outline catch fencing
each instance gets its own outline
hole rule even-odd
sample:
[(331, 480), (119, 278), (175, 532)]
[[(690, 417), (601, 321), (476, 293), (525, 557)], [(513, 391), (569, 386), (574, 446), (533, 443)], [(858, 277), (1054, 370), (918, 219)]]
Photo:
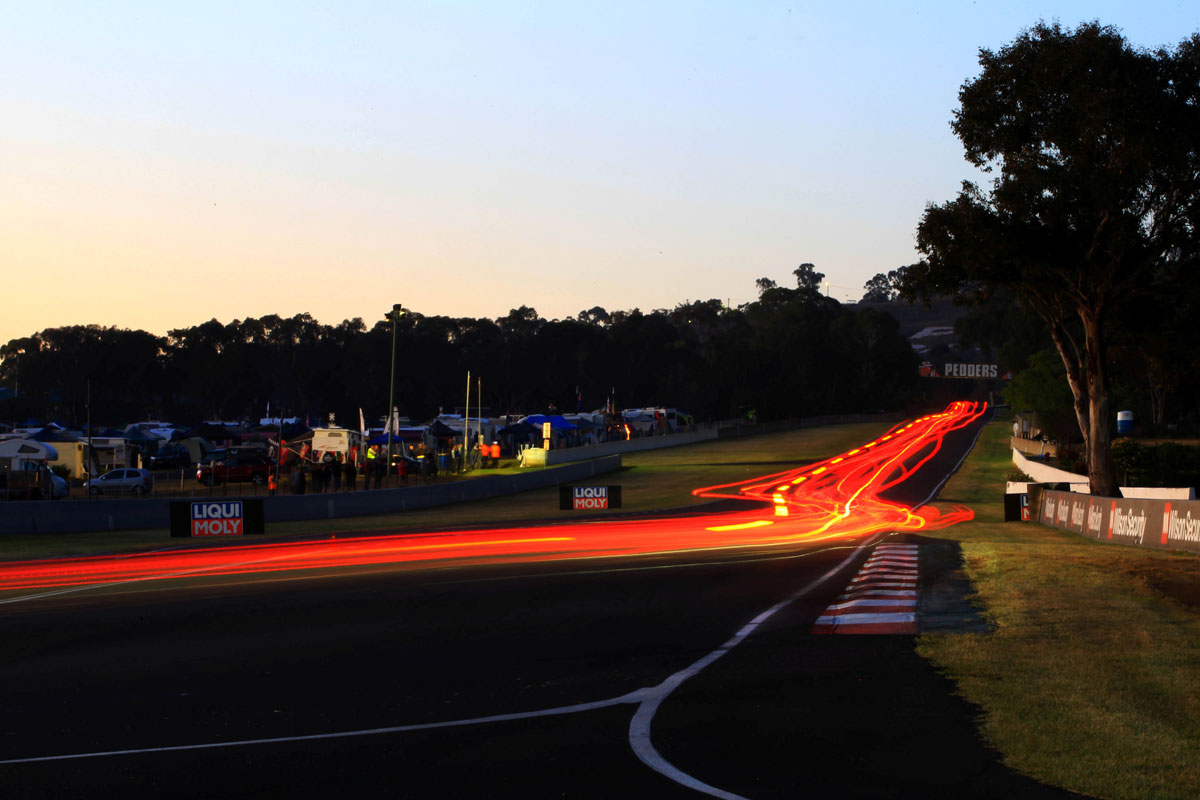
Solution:
[[(440, 482), (395, 489), (262, 497), (267, 523), (393, 513), (483, 499), (583, 480), (621, 469), (621, 456), (613, 456), (518, 474), (486, 475), (463, 480)], [(169, 528), (171, 499), (141, 498), (121, 500), (96, 500), (87, 502), (33, 501), (4, 503), (0, 519), (0, 534), (41, 534), (136, 529)]]

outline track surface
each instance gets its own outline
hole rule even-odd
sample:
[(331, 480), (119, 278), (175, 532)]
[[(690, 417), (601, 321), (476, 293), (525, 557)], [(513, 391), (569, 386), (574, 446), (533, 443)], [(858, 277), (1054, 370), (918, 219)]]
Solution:
[[(911, 636), (811, 636), (806, 632), (885, 533), (866, 530), (836, 503), (817, 512), (839, 518), (819, 535), (780, 541), (818, 500), (787, 496), (791, 514), (734, 512), (716, 521), (737, 525), (770, 519), (735, 547), (708, 519), (632, 528), (626, 523), (480, 532), (465, 551), (410, 560), (381, 557), (242, 569), (218, 568), (152, 572), (90, 564), (105, 573), (66, 578), (49, 565), (0, 568), (0, 686), (0, 793), (7, 797), (281, 797), (371, 796), (426, 797), (952, 797), (1062, 796), (1005, 770), (975, 737), (972, 712), (913, 650)], [(878, 495), (884, 504), (909, 505), (926, 499), (971, 446), (981, 420), (950, 431), (917, 472)], [(570, 539), (572, 544), (505, 545), (478, 544), (527, 538)], [(904, 524), (918, 527), (931, 519), (905, 511)], [(903, 459), (910, 465), (927, 454), (914, 450)], [(395, 542), (367, 549), (395, 551)]]

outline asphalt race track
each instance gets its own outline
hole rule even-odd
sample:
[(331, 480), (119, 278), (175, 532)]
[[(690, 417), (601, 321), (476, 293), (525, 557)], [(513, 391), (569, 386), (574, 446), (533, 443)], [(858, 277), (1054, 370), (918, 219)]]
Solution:
[[(341, 561), (312, 546), (301, 554), (243, 559), (238, 568), (135, 569), (136, 557), (80, 565), (0, 566), (0, 795), (7, 797), (655, 797), (1068, 797), (1010, 772), (977, 740), (972, 709), (913, 651), (912, 636), (819, 636), (808, 630), (880, 541), (918, 543), (929, 518), (904, 511), (907, 529), (837, 533), (854, 519), (844, 500), (821, 536), (766, 534), (803, 521), (818, 501), (791, 495), (770, 505), (681, 520), (591, 523), (442, 535), (459, 538), (374, 538)], [(941, 437), (939, 450), (915, 443), (902, 459), (922, 466), (879, 495), (882, 510), (924, 502), (968, 451), (984, 420), (978, 413)], [(719, 546), (698, 546), (695, 531), (705, 531)]]

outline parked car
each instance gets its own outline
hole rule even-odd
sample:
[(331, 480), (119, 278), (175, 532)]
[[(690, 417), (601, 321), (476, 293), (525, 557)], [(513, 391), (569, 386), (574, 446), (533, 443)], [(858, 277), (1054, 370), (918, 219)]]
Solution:
[(275, 469), (275, 462), (266, 456), (243, 453), (228, 456), (224, 461), (203, 462), (197, 465), (196, 479), (201, 483), (209, 486), (227, 482), (250, 482), (256, 485), (266, 485), (269, 476)]
[(52, 490), (51, 495), (52, 499), (61, 499), (69, 496), (70, 492), (69, 482), (64, 478), (54, 473), (51, 473)]
[(186, 448), (178, 445), (171, 445), (162, 448), (150, 458), (150, 466), (154, 469), (176, 469), (190, 466), (192, 457)]
[(145, 469), (122, 468), (116, 469), (88, 481), (84, 484), (89, 494), (93, 495), (110, 494), (131, 494), (139, 496), (153, 490), (153, 478), (151, 473)]

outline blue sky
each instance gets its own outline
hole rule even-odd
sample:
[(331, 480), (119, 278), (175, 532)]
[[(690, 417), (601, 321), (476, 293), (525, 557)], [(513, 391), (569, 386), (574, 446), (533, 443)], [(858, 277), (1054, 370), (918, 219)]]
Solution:
[(697, 299), (752, 300), (758, 276), (789, 283), (796, 264), (812, 261), (840, 300), (857, 299), (870, 276), (914, 261), (913, 232), (925, 204), (952, 198), (961, 180), (975, 178), (948, 126), (961, 83), (978, 73), (978, 48), (998, 48), (1041, 18), (1071, 26), (1091, 18), (1119, 27), (1137, 46), (1169, 45), (1200, 29), (1200, 8), (1189, 2), (726, 3), (104, 3), (33, 3), (6, 9), (1, 29), (0, 254), (9, 302), (0, 321), (0, 342), (58, 325), (93, 323), (164, 332), (208, 320), (309, 312), (327, 324), (360, 315), (370, 324), (396, 301), (424, 314), (497, 317), (524, 303), (555, 319), (595, 306), (649, 310)]

